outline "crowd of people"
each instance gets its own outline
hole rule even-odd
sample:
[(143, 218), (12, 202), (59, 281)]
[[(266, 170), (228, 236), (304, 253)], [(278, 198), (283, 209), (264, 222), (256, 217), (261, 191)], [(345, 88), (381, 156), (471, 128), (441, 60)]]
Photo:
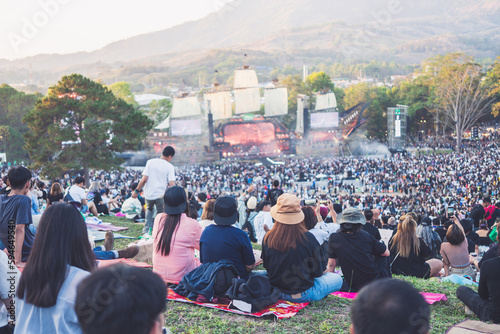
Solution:
[[(0, 333), (109, 333), (112, 324), (134, 328), (134, 333), (162, 333), (165, 302), (165, 282), (174, 286), (176, 292), (202, 302), (226, 303), (232, 284), (268, 286), (267, 291), (258, 301), (249, 299), (253, 308), (279, 299), (298, 303), (319, 301), (335, 291), (360, 292), (352, 308), (352, 332), (374, 334), (387, 315), (373, 316), (378, 303), (391, 311), (392, 316), (413, 311), (408, 307), (393, 308), (407, 295), (420, 305), (421, 301), (405, 283), (390, 279), (394, 274), (428, 279), (434, 277), (467, 277), (479, 284), (478, 292), (466, 287), (457, 289), (457, 297), (483, 321), (500, 322), (498, 227), (500, 219), (500, 162), (493, 143), (488, 146), (472, 144), (462, 154), (398, 155), (384, 159), (341, 157), (293, 159), (277, 166), (240, 162), (178, 167), (171, 165), (176, 151), (168, 145), (159, 159), (149, 159), (143, 171), (126, 170), (122, 172), (91, 171), (89, 183), (80, 174), (49, 181), (38, 180), (26, 167), (16, 166), (6, 170), (0, 190), (0, 240), (2, 267), (12, 269), (16, 288), (15, 297), (5, 293), (11, 286), (0, 285), (0, 296), (5, 305), (0, 311)], [(85, 224), (85, 216), (116, 213), (143, 224), (144, 244), (152, 248), (153, 272), (120, 266), (98, 269), (96, 261), (137, 255), (139, 246), (133, 244), (123, 250), (113, 250), (113, 235), (108, 233), (103, 246), (94, 247)], [(426, 304), (418, 310), (422, 320), (415, 323), (410, 318), (393, 320), (402, 331), (418, 327), (419, 334), (429, 331), (430, 310)], [(15, 305), (16, 324), (8, 323), (9, 305)], [(263, 245), (261, 255), (253, 251), (252, 242)], [(133, 315), (118, 325), (116, 319), (124, 314)], [(99, 301), (103, 290), (110, 299), (105, 302)], [(358, 189), (345, 179), (357, 179)], [(142, 279), (126, 281), (132, 274)], [(381, 233), (390, 236), (384, 243)], [(8, 277), (2, 277), (2, 284), (8, 281)]]

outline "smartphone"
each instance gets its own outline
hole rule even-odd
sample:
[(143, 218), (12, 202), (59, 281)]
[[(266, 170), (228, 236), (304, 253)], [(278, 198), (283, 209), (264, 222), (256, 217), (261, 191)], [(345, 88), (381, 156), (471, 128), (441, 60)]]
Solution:
[(316, 199), (308, 199), (304, 200), (304, 205), (308, 206), (313, 205), (317, 204), (316, 203)]
[(452, 207), (448, 207), (447, 211), (448, 215), (450, 215), (454, 213), (454, 208)]

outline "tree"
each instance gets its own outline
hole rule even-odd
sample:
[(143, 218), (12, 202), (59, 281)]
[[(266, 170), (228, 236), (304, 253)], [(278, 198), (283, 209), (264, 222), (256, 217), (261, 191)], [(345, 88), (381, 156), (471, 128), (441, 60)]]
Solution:
[(26, 148), (34, 164), (33, 168), (40, 168), (46, 176), (53, 177), (68, 169), (84, 168), (85, 180), (89, 183), (89, 168), (102, 169), (111, 169), (119, 165), (119, 159), (115, 153), (130, 149), (136, 149), (153, 125), (151, 120), (122, 99), (116, 98), (109, 89), (93, 81), (78, 74), (73, 74), (69, 76), (64, 76), (58, 84), (49, 88), (48, 95), (36, 102), (35, 108), (26, 115), (23, 120), (31, 130), (25, 134)]
[(490, 70), (487, 75), (487, 84), (491, 89), (490, 93), (490, 97), (495, 98), (496, 102), (492, 107), (492, 113), (496, 118), (500, 113), (500, 101), (499, 103), (500, 97), (500, 57), (498, 57), (493, 66)]
[(431, 84), (434, 88), (435, 102), (444, 114), (454, 125), (457, 138), (457, 152), (461, 153), (461, 146), (463, 133), (468, 129), (476, 124), (480, 118), (484, 116), (489, 112), (492, 100), (489, 97), (490, 92), (483, 80), (485, 76), (480, 65), (474, 62), (472, 57), (459, 53), (451, 53), (444, 55), (429, 59), (424, 64), (425, 74)]
[(123, 100), (129, 104), (133, 105), (135, 107), (139, 106), (138, 105), (134, 98), (130, 88), (129, 84), (125, 82), (117, 82), (108, 86), (108, 87), (115, 96), (115, 97), (123, 99)]
[(172, 104), (171, 100), (167, 99), (164, 99), (160, 100), (154, 100), (149, 104), (148, 108), (148, 112), (150, 116), (150, 118), (154, 120), (155, 124), (157, 125), (165, 120), (171, 111), (172, 109)]
[(311, 92), (332, 91), (334, 90), (334, 85), (332, 82), (331, 78), (324, 72), (317, 72), (310, 74), (306, 79), (306, 84), (308, 88)]

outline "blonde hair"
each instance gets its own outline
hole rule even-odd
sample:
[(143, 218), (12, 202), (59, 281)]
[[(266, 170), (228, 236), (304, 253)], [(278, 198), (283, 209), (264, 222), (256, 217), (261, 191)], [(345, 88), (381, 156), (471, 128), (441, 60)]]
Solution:
[(400, 223), (398, 224), (397, 231), (392, 240), (391, 250), (395, 250), (401, 257), (408, 258), (412, 250), (412, 248), (417, 255), (420, 253), (420, 242), (417, 235), (416, 231), (417, 225), (416, 221), (409, 215), (405, 215), (400, 218)]

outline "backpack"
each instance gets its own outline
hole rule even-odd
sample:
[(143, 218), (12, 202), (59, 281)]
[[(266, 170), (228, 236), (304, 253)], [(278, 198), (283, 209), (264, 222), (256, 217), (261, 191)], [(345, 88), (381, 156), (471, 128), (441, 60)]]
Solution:
[(232, 286), (233, 279), (238, 279), (238, 274), (230, 268), (226, 267), (220, 269), (217, 273), (215, 277), (214, 290), (214, 297), (224, 297), (229, 288)]

